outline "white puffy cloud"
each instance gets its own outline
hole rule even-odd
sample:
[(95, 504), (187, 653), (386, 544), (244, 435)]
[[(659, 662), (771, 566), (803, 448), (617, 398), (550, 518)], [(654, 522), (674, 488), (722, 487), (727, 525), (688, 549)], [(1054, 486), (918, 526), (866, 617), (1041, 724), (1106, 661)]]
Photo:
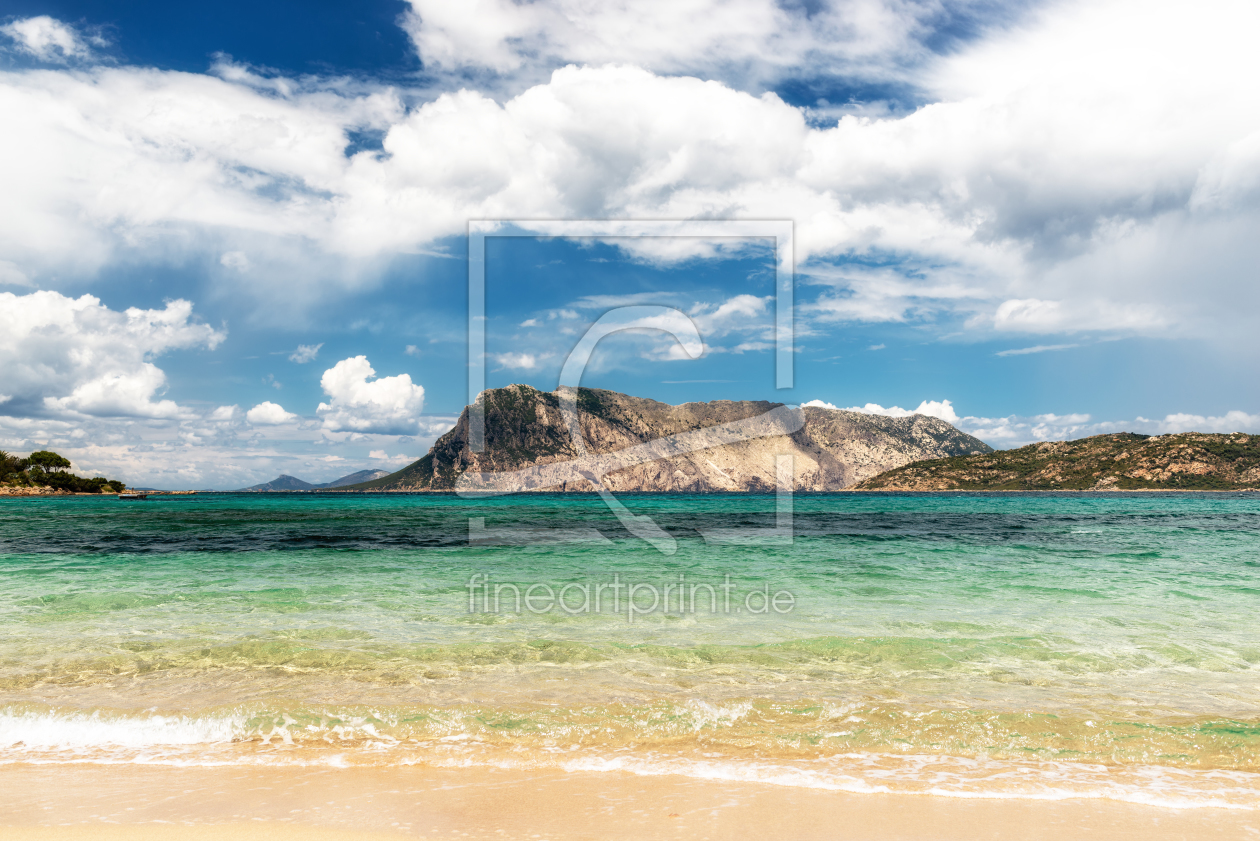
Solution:
[(881, 80), (905, 77), (905, 69), (931, 55), (922, 42), (955, 17), (992, 4), (943, 0), (824, 0), (814, 3), (786, 3), (773, 0), (642, 0), (632, 3), (612, 3), (595, 0), (541, 0), (525, 4), (506, 0), (477, 0), (456, 4), (435, 0), (411, 0), (412, 12), (402, 21), (427, 67), (482, 70), (528, 76), (569, 64), (627, 63), (666, 73), (686, 73), (758, 81), (807, 72), (817, 76), (836, 75)]
[(24, 415), (171, 418), (188, 413), (171, 400), (157, 399), (166, 384), (166, 374), (149, 360), (171, 350), (201, 347), (214, 349), (226, 335), (207, 325), (191, 322), (192, 304), (184, 300), (171, 301), (161, 310), (130, 308), (122, 312), (111, 310), (90, 294), (74, 299), (47, 290), (21, 295), (0, 292), (0, 390), (11, 397), (4, 405), (5, 414)]
[(13, 41), (19, 51), (45, 62), (64, 63), (70, 60), (82, 60), (92, 58), (93, 52), (90, 45), (104, 46), (105, 42), (99, 35), (84, 35), (73, 27), (49, 16), (45, 15), (15, 20), (0, 27), (0, 33)]
[(1238, 410), (1232, 410), (1221, 416), (1206, 416), (1184, 413), (1167, 414), (1162, 420), (1150, 420), (1139, 417), (1138, 420), (1142, 427), (1141, 431), (1154, 431), (1156, 435), (1192, 431), (1210, 433), (1222, 433), (1243, 432), (1260, 433), (1260, 414), (1251, 414)]
[(868, 403), (860, 407), (846, 407), (842, 408), (830, 403), (815, 399), (802, 404), (802, 406), (847, 411), (896, 417), (907, 417), (917, 414), (938, 418), (955, 425), (961, 420), (954, 410), (950, 400), (937, 401), (923, 400), (915, 410), (907, 410), (897, 406), (887, 407), (873, 403)]
[(1033, 416), (1009, 416), (1001, 418), (963, 417), (954, 422), (959, 429), (980, 439), (998, 449), (1005, 449), (1045, 440), (1068, 440), (1112, 432), (1138, 432), (1138, 422), (1092, 422), (1090, 414), (1076, 413), (1060, 414), (1047, 413)]
[(182, 413), (179, 406), (172, 400), (153, 400), (154, 396), (166, 383), (165, 374), (152, 363), (142, 362), (136, 369), (123, 372), (105, 372), (75, 387), (71, 394), (64, 397), (44, 397), (45, 406), (54, 414), (75, 413), (98, 416), (132, 416), (156, 418), (172, 418)]
[[(1110, 0), (1054, 4), (1016, 30), (995, 33), (949, 56), (915, 64), (914, 79), (934, 101), (909, 115), (849, 116), (821, 129), (773, 94), (755, 96), (714, 81), (662, 75), (634, 66), (568, 66), (504, 101), (465, 88), (406, 109), (392, 91), (261, 78), (224, 64), (216, 77), (125, 68), (0, 74), (0, 109), (24, 130), (0, 136), (0, 173), (9, 200), (0, 207), (0, 254), (22, 277), (89, 275), (139, 244), (158, 254), (204, 247), (227, 283), (257, 294), (309, 295), (370, 280), (390, 253), (418, 250), (463, 231), (468, 218), (785, 218), (796, 220), (795, 249), (808, 281), (826, 286), (812, 315), (820, 319), (907, 320), (962, 316), (973, 330), (1043, 334), (1087, 331), (1245, 338), (1260, 306), (1251, 270), (1260, 256), (1260, 59), (1249, 40), (1260, 13), (1252, 3), (1204, 2), (1189, 16), (1176, 4)], [(722, 33), (733, 61), (810, 62), (835, 21), (856, 20), (836, 53), (860, 55), (870, 32), (893, 32), (871, 43), (899, 42), (944, 6), (869, 2), (820, 6), (815, 17), (772, 3), (666, 3), (659, 9), (558, 0), (555, 4), (416, 5), (421, 50), (505, 68), (529, 52), (536, 32), (564, 60), (585, 61), (580, 44), (620, 43), (611, 56), (674, 73), (650, 57), (660, 26), (674, 40), (659, 41), (659, 54), (708, 58), (707, 32)], [(383, 151), (344, 156), (348, 131), (366, 126), (384, 132)], [(826, 273), (829, 262), (873, 257), (883, 268)], [(693, 16), (707, 16), (707, 26), (671, 28)], [(799, 36), (814, 45), (782, 51)]]
[[(260, 295), (310, 296), (372, 280), (394, 252), (421, 250), (463, 230), (469, 218), (793, 218), (804, 280), (826, 286), (811, 316), (825, 320), (929, 320), (958, 315), (972, 330), (1043, 334), (1091, 331), (1253, 340), (1260, 290), (1252, 279), (1260, 243), (1260, 57), (1251, 42), (1260, 11), (1254, 3), (1205, 0), (1189, 15), (1180, 4), (1123, 0), (1051, 3), (1014, 29), (998, 29), (939, 59), (924, 51), (919, 38), (953, 16), (994, 6), (866, 0), (802, 5), (764, 1), (607, 4), (573, 0), (521, 4), (490, 0), (475, 5), (416, 1), (409, 29), (428, 62), (506, 70), (530, 62), (572, 62), (510, 98), (459, 89), (406, 108), (397, 92), (361, 84), (266, 79), (226, 63), (212, 76), (122, 67), (0, 73), (0, 110), (23, 131), (0, 135), (0, 255), (11, 278), (86, 277), (129, 254), (175, 259), (190, 247), (211, 257), (217, 281)], [(849, 115), (820, 128), (805, 110), (717, 82), (665, 73), (719, 73), (721, 63), (749, 66), (905, 77), (930, 101), (911, 114)], [(367, 127), (384, 133), (383, 151), (346, 156), (347, 132)], [(855, 257), (879, 270), (826, 270)]]
[[(359, 221), (337, 226), (336, 204), (345, 201), (352, 162), (343, 155), (349, 128), (374, 125), (399, 113), (398, 98), (388, 90), (351, 94), (299, 91), (289, 95), (259, 88), (252, 77), (234, 79), (124, 67), (96, 67), (77, 72), (33, 71), (0, 73), (0, 110), (23, 131), (0, 135), (0, 182), (5, 184), (6, 201), (0, 206), (0, 256), (36, 283), (48, 275), (90, 277), (116, 260), (180, 260), (192, 250), (212, 259), (221, 282), (259, 294), (283, 285), (291, 302), (308, 286), (288, 282), (303, 272), (329, 284), (354, 284), (358, 275), (328, 255), (354, 259)], [(369, 238), (369, 255), (379, 254), (380, 242)], [(313, 243), (330, 236), (327, 250)]]
[(325, 371), (321, 379), (321, 386), (330, 399), (328, 403), (320, 403), (316, 412), (322, 417), (324, 429), (331, 432), (348, 432), (399, 435), (415, 434), (420, 426), (424, 400), (424, 388), (412, 382), (408, 374), (373, 379), (376, 373), (365, 356), (355, 356), (341, 361)]
[(283, 424), (296, 420), (298, 416), (285, 410), (281, 405), (268, 401), (264, 401), (250, 409), (246, 414), (246, 420), (253, 425), (273, 426)]
[(373, 450), (369, 452), (368, 457), (375, 460), (380, 460), (395, 463), (403, 463), (413, 461), (415, 457), (402, 454), (391, 456), (384, 450)]
[(491, 354), (491, 358), (498, 364), (498, 369), (523, 370), (535, 370), (539, 365), (540, 357), (531, 353), (521, 353), (507, 352), (503, 353)]

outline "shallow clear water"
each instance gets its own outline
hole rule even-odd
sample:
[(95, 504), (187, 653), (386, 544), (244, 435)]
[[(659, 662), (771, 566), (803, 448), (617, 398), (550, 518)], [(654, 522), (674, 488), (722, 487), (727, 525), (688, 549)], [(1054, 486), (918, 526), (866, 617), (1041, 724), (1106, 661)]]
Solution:
[[(797, 495), (791, 545), (720, 547), (700, 538), (705, 529), (773, 526), (773, 496), (624, 496), (634, 514), (649, 514), (678, 541), (670, 556), (625, 532), (598, 497), (537, 495), (478, 500), (442, 495), (271, 495), (161, 496), (137, 503), (79, 497), (0, 500), (0, 761), (365, 764), (495, 764), (691, 774), (847, 789), (929, 791), (960, 796), (1113, 797), (1140, 802), (1256, 808), (1260, 798), (1260, 498), (1246, 494)], [(486, 527), (524, 545), (469, 545), (469, 517), (484, 517)], [(605, 539), (531, 546), (561, 529), (597, 529)]]

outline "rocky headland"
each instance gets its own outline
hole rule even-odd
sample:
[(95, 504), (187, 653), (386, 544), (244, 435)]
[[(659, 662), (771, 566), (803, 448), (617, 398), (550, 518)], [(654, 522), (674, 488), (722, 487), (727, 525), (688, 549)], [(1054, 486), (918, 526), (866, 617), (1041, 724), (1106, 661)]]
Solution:
[(1219, 491), (1260, 489), (1260, 435), (1190, 433), (1153, 436), (1125, 433), (1095, 436), (1068, 442), (1044, 442), (1010, 450), (921, 461), (896, 468), (858, 483), (854, 490), (913, 491), (976, 490), (1196, 490)]

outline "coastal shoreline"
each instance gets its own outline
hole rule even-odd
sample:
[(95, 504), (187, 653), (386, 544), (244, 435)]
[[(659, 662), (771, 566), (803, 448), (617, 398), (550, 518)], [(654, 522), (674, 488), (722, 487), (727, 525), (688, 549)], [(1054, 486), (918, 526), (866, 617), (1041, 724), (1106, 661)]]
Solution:
[[(828, 491), (794, 491), (795, 496), (816, 497), (844, 495), (897, 496), (968, 495), (989, 496), (1024, 495), (1092, 495), (1121, 496), (1133, 494), (1245, 494), (1260, 493), (1260, 488), (1206, 489), (1139, 488), (1119, 490), (1065, 489), (1009, 489), (997, 490), (952, 488), (932, 490), (842, 488)], [(419, 489), (399, 490), (363, 490), (318, 489), (310, 490), (234, 491), (201, 490), (197, 491), (145, 491), (146, 496), (206, 496), (223, 495), (246, 496), (339, 494), (353, 496), (364, 495), (401, 496), (461, 496), (460, 491)], [(707, 490), (703, 491), (618, 491), (618, 497), (663, 497), (674, 496), (697, 497), (774, 497), (774, 491), (741, 491)], [(0, 498), (67, 497), (111, 498), (119, 494), (57, 491), (16, 493), (0, 488)], [(596, 491), (561, 491), (530, 489), (501, 494), (468, 494), (465, 498), (476, 499), (482, 496), (521, 495), (540, 495), (601, 498)]]
[(1136, 839), (1247, 838), (1260, 833), (1260, 811), (1211, 808), (1175, 809), (1095, 799), (1046, 801), (895, 794), (855, 794), (734, 781), (667, 776), (643, 777), (620, 772), (513, 771), (479, 768), (388, 767), (351, 769), (25, 765), (0, 766), (0, 834), (15, 841), (62, 841), (66, 839), (192, 839), (198, 841), (229, 839), (348, 841), (395, 838), (481, 838), (622, 839), (663, 837), (685, 839), (861, 839), (961, 841), (982, 835), (1020, 841), (1057, 841), (1061, 838)]

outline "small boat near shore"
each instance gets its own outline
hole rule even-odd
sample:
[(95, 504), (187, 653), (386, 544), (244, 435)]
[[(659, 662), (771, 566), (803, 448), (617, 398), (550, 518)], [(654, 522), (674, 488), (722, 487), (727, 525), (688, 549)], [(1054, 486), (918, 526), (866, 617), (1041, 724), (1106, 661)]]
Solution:
[(121, 492), (117, 495), (119, 500), (143, 500), (147, 499), (148, 493), (132, 492)]

